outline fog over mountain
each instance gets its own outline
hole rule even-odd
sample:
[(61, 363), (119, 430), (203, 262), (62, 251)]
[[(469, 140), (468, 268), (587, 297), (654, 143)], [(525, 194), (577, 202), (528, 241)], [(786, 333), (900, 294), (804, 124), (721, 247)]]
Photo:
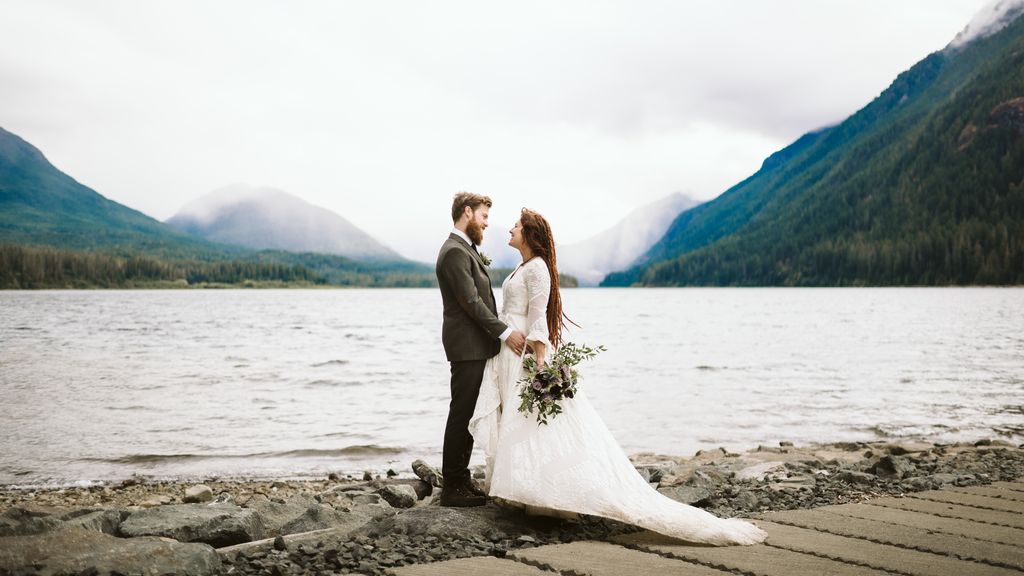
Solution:
[(626, 268), (658, 241), (665, 233), (673, 220), (682, 212), (701, 203), (681, 193), (675, 193), (664, 198), (636, 209), (617, 224), (583, 241), (558, 247), (558, 263), (560, 272), (576, 276), (582, 286), (595, 286), (610, 272)]
[(959, 48), (977, 39), (986, 37), (999, 32), (1024, 12), (1024, 0), (992, 0), (989, 4), (979, 10), (965, 28), (957, 34), (947, 47), (953, 49)]
[(208, 239), (258, 249), (275, 249), (296, 252), (310, 252), (340, 255), (360, 260), (401, 260), (400, 256), (336, 213), (309, 203), (295, 196), (274, 188), (236, 184), (219, 189), (188, 204), (165, 222), (176, 229)]

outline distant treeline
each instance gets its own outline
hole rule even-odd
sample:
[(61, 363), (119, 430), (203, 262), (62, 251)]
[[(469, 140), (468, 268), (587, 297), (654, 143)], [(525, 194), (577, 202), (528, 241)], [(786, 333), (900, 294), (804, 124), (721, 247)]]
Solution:
[(140, 255), (125, 257), (95, 252), (82, 252), (43, 247), (12, 245), (0, 245), (0, 289), (82, 288), (127, 288), (157, 285), (228, 284), (242, 284), (246, 282), (267, 282), (323, 284), (324, 280), (312, 271), (302, 266), (240, 261), (209, 262), (189, 261), (167, 261)]
[(265, 285), (301, 286), (324, 285), (382, 287), (405, 287), (430, 286), (434, 281), (432, 273), (427, 274), (414, 267), (390, 264), (359, 264), (338, 257), (267, 252), (245, 259), (204, 261), (163, 259), (147, 255), (124, 255), (87, 251), (72, 251), (48, 247), (0, 244), (0, 289), (91, 288), (131, 288), (218, 285), (254, 286)]

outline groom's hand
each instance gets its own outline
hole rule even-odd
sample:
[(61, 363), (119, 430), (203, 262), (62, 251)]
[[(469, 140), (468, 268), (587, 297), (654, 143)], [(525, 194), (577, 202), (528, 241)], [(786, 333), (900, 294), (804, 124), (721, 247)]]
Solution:
[(525, 334), (515, 329), (507, 338), (504, 342), (518, 355), (522, 355), (526, 342)]

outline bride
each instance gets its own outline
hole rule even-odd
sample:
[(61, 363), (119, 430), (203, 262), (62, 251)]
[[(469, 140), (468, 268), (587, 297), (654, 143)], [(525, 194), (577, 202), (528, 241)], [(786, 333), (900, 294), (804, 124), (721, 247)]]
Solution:
[[(540, 426), (533, 415), (518, 412), (518, 380), (523, 376), (522, 358), (508, 346), (502, 346), (498, 355), (487, 361), (469, 432), (485, 452), (488, 495), (523, 506), (530, 512), (564, 516), (579, 513), (614, 519), (687, 541), (717, 545), (761, 543), (767, 535), (753, 524), (737, 519), (721, 519), (705, 511), (676, 501), (654, 490), (633, 466), (580, 388), (573, 399), (562, 400), (563, 412)], [(563, 319), (553, 237), (549, 223), (539, 214), (524, 208), (511, 233), (509, 245), (521, 251), (522, 262), (503, 283), (502, 321), (527, 335), (527, 342), (540, 366), (562, 340)]]

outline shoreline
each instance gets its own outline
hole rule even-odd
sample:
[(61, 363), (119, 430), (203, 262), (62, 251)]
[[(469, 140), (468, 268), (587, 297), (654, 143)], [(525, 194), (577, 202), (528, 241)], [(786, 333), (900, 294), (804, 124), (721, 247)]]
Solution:
[[(130, 573), (156, 569), (138, 548), (158, 542), (183, 562), (202, 567), (189, 571), (196, 574), (258, 574), (353, 573), (381, 575), (398, 566), (480, 556), (499, 557), (526, 548), (586, 540), (605, 542), (640, 529), (620, 522), (587, 515), (572, 519), (525, 515), (519, 508), (493, 500), (478, 508), (447, 508), (437, 505), (438, 472), (428, 464), (418, 461), (391, 474), (294, 479), (220, 479), (157, 481), (138, 475), (123, 481), (80, 487), (39, 489), (0, 487), (0, 550), (12, 550), (11, 556), (0, 553), (0, 573), (22, 570), (26, 562), (75, 567), (75, 573), (97, 565), (100, 573)], [(735, 454), (719, 447), (699, 451), (691, 457), (641, 453), (629, 457), (639, 473), (662, 495), (725, 517), (757, 517), (766, 513), (864, 502), (881, 496), (902, 496), (923, 490), (984, 485), (1024, 477), (1024, 448), (1000, 439), (950, 444), (837, 442), (797, 446), (785, 441)], [(482, 477), (481, 466), (474, 466), (474, 477)]]
[[(440, 450), (434, 454), (413, 452), (375, 460), (367, 460), (360, 464), (339, 459), (339, 465), (291, 474), (259, 471), (234, 473), (218, 471), (191, 474), (187, 473), (176, 474), (149, 472), (144, 465), (129, 473), (107, 474), (101, 477), (67, 478), (47, 478), (25, 482), (11, 481), (0, 481), (0, 495), (10, 492), (23, 491), (47, 492), (78, 489), (114, 488), (124, 483), (178, 485), (202, 483), (218, 483), (238, 485), (278, 482), (315, 482), (330, 477), (337, 481), (359, 482), (367, 473), (376, 479), (385, 478), (411, 479), (416, 477), (408, 465), (412, 460), (436, 460), (440, 469)], [(644, 451), (635, 452), (627, 456), (635, 466), (679, 465), (717, 450), (731, 458), (746, 457), (761, 452), (784, 450), (812, 453), (843, 447), (858, 446), (862, 448), (897, 445), (926, 446), (949, 448), (976, 447), (982, 445), (1024, 449), (1024, 442), (1015, 443), (1004, 438), (980, 436), (976, 439), (956, 440), (945, 442), (913, 438), (901, 439), (849, 440), (803, 443), (780, 440), (777, 446), (761, 444), (733, 450), (721, 446), (700, 448), (691, 456)], [(472, 471), (482, 473), (484, 466), (478, 463), (469, 465)], [(483, 456), (474, 453), (473, 462), (480, 460)], [(4, 500), (0, 497), (0, 510)]]
[[(359, 484), (372, 481), (409, 480), (418, 478), (410, 466), (393, 461), (384, 465), (377, 463), (367, 466), (359, 474), (351, 468), (331, 472), (289, 475), (261, 474), (207, 474), (172, 476), (134, 472), (130, 476), (110, 479), (89, 479), (36, 483), (0, 483), (0, 511), (18, 502), (17, 494), (67, 495), (69, 502), (79, 495), (91, 505), (115, 501), (90, 498), (86, 494), (110, 495), (120, 491), (156, 493), (160, 491), (171, 492), (198, 484), (216, 487), (225, 492), (233, 491), (263, 493), (272, 485), (305, 486), (308, 491), (332, 485)], [(862, 452), (884, 451), (892, 447), (910, 447), (909, 453), (938, 449), (955, 451), (990, 447), (1024, 451), (1024, 443), (1019, 445), (1000, 439), (985, 439), (947, 443), (920, 441), (903, 442), (883, 441), (847, 441), (798, 444), (781, 440), (778, 446), (762, 445), (737, 453), (721, 447), (700, 449), (692, 456), (671, 455), (652, 452), (638, 452), (627, 456), (638, 470), (695, 467), (713, 465), (732, 471), (742, 468), (751, 461), (784, 463), (799, 460), (800, 456), (814, 457), (831, 456), (839, 463), (851, 463), (864, 458)], [(483, 478), (484, 465), (477, 464), (469, 466), (475, 478)], [(117, 503), (132, 506), (120, 497)]]

